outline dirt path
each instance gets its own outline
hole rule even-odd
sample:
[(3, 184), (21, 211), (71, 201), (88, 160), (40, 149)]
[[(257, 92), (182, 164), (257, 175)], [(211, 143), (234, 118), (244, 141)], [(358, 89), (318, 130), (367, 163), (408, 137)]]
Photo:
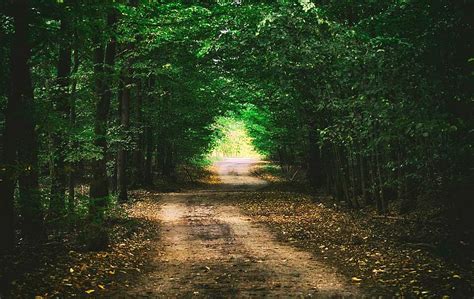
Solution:
[(333, 269), (315, 259), (309, 254), (287, 245), (277, 242), (265, 227), (252, 221), (241, 213), (238, 208), (218, 201), (219, 197), (229, 193), (237, 194), (246, 190), (255, 190), (266, 183), (248, 174), (249, 169), (255, 161), (250, 159), (228, 159), (216, 164), (222, 183), (214, 190), (205, 190), (189, 193), (179, 193), (163, 195), (161, 199), (161, 211), (156, 211), (156, 218), (161, 222), (162, 232), (160, 240), (157, 245), (153, 268), (128, 294), (135, 297), (247, 297), (302, 297), (307, 296), (330, 297), (343, 297), (357, 294), (356, 290), (347, 284), (347, 280), (337, 275)]

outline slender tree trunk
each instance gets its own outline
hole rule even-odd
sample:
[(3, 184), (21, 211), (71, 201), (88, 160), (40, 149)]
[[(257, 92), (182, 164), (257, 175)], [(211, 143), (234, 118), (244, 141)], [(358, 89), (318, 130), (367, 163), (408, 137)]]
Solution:
[[(95, 122), (94, 130), (95, 136), (95, 145), (101, 149), (102, 155), (99, 159), (94, 162), (92, 168), (93, 177), (90, 186), (90, 195), (91, 201), (89, 211), (92, 217), (101, 217), (103, 209), (106, 207), (107, 198), (109, 194), (108, 188), (107, 165), (107, 143), (106, 139), (107, 127), (107, 121), (109, 112), (112, 93), (111, 88), (112, 83), (110, 78), (113, 71), (116, 48), (116, 40), (113, 36), (108, 43), (105, 52), (105, 62), (104, 59), (104, 51), (103, 47), (98, 47), (95, 52), (95, 72), (97, 76), (96, 88), (97, 90), (97, 96)], [(117, 21), (117, 13), (114, 11), (109, 13), (107, 23), (109, 27), (113, 27)]]
[(380, 155), (377, 146), (375, 150), (376, 168), (376, 173), (378, 182), (379, 204), (379, 208), (378, 206), (379, 213), (384, 214), (385, 214), (387, 210), (386, 203), (383, 190), (383, 182), (381, 170), (381, 165), (379, 155)]
[[(110, 190), (112, 194), (117, 194), (118, 187), (119, 183), (118, 184), (119, 176), (118, 172), (119, 164), (119, 153), (121, 147), (122, 147), (119, 143), (118, 149), (116, 155), (112, 158), (114, 161), (114, 167), (111, 180), (109, 185), (111, 190)], [(119, 83), (118, 82), (117, 103), (118, 103), (117, 116), (120, 125), (121, 121), (122, 102), (124, 87), (124, 82), (123, 69), (120, 74)]]
[(308, 177), (312, 187), (317, 188), (323, 186), (322, 177), (322, 165), (321, 161), (319, 148), (317, 143), (316, 126), (312, 121), (308, 127), (308, 147), (309, 145), (308, 154), (309, 154), (308, 159)]
[(164, 144), (162, 153), (161, 157), (162, 161), (162, 175), (166, 177), (170, 177), (172, 173), (172, 159), (171, 146), (169, 141), (165, 141)]
[(372, 150), (372, 154), (370, 158), (370, 163), (368, 166), (371, 183), (372, 188), (371, 189), (371, 194), (375, 202), (375, 205), (378, 213), (381, 214), (382, 212), (382, 205), (380, 199), (380, 195), (378, 191), (378, 185), (376, 177), (376, 169), (375, 154), (376, 156), (375, 150)]
[(353, 205), (350, 196), (346, 176), (347, 178), (347, 174), (345, 168), (344, 170), (344, 165), (341, 156), (340, 151), (340, 147), (337, 147), (336, 152), (336, 156), (341, 169), (340, 173), (340, 177), (344, 199), (347, 204), (349, 207), (353, 207)]
[(396, 154), (397, 168), (397, 200), (401, 200), (403, 196), (403, 189), (404, 181), (402, 171), (402, 163), (403, 165), (402, 156), (402, 148), (400, 140), (398, 140), (397, 145), (398, 149)]
[(359, 162), (360, 180), (361, 196), (363, 201), (366, 205), (371, 204), (367, 195), (366, 184), (366, 180), (364, 164), (364, 159), (362, 155), (363, 154), (359, 154)]
[(66, 17), (61, 20), (61, 35), (62, 41), (60, 42), (59, 57), (57, 71), (57, 81), (58, 91), (55, 97), (55, 107), (60, 117), (64, 121), (56, 131), (52, 133), (53, 149), (54, 147), (52, 168), (51, 187), (51, 199), (50, 208), (53, 216), (59, 216), (65, 213), (65, 209), (66, 171), (65, 167), (66, 133), (63, 131), (64, 123), (67, 123), (67, 118), (70, 114), (69, 95), (68, 89), (69, 87), (69, 80), (71, 69), (71, 58), (72, 50), (67, 35), (69, 31), (69, 22)]
[[(145, 132), (146, 157), (144, 171), (144, 182), (145, 186), (153, 186), (153, 154), (155, 149), (154, 140), (153, 128), (152, 124), (152, 120), (149, 115), (145, 115), (145, 119), (146, 123)], [(150, 77), (147, 82), (147, 89), (153, 90), (154, 82), (154, 78)], [(146, 107), (151, 107), (154, 103), (154, 97), (150, 96), (147, 96)]]
[(145, 186), (151, 186), (153, 183), (152, 162), (153, 156), (153, 151), (154, 147), (153, 142), (153, 133), (152, 128), (151, 126), (147, 126), (145, 130), (146, 146), (146, 156), (144, 174), (144, 182)]
[[(75, 193), (76, 177), (77, 171), (76, 169), (78, 165), (74, 162), (69, 164), (68, 192), (68, 209), (70, 213), (74, 213), (76, 205), (75, 197)], [(77, 81), (75, 80), (72, 82), (70, 102), (70, 107), (69, 122), (71, 127), (74, 127), (76, 122), (76, 109), (75, 96), (77, 85)], [(73, 73), (77, 73), (79, 66), (79, 54), (77, 49), (73, 52), (74, 66)], [(74, 149), (74, 143), (73, 146)]]
[(142, 97), (143, 92), (142, 91), (142, 86), (141, 82), (138, 82), (137, 87), (137, 93), (135, 99), (135, 104), (134, 109), (136, 117), (136, 121), (137, 125), (140, 129), (140, 131), (137, 142), (137, 147), (133, 153), (133, 160), (134, 168), (133, 166), (134, 175), (134, 179), (132, 185), (135, 187), (143, 185), (144, 179), (144, 155), (143, 157), (145, 141), (144, 134), (141, 130), (143, 126)]
[(326, 150), (326, 157), (325, 159), (327, 172), (326, 170), (327, 178), (327, 190), (335, 199), (336, 197), (335, 180), (335, 169), (333, 155), (331, 154), (332, 146), (333, 145), (329, 145)]
[[(128, 200), (127, 192), (128, 186), (128, 180), (126, 172), (127, 168), (127, 157), (128, 151), (122, 146), (118, 150), (117, 169), (117, 176), (118, 198), (119, 201), (124, 202)], [(121, 92), (120, 107), (120, 120), (122, 128), (126, 134), (128, 134), (130, 118), (130, 90), (128, 78), (127, 79), (126, 74), (123, 78), (123, 91)]]
[(156, 144), (155, 155), (154, 163), (153, 168), (156, 173), (160, 173), (162, 166), (162, 153), (160, 149), (161, 149), (160, 144)]
[(360, 206), (358, 199), (357, 189), (356, 182), (355, 160), (354, 155), (354, 150), (352, 146), (348, 146), (348, 166), (349, 178), (350, 188), (349, 186), (350, 194), (350, 199), (355, 208), (359, 208)]
[(335, 173), (334, 186), (335, 184), (335, 194), (338, 201), (344, 200), (344, 191), (342, 186), (343, 186), (341, 177), (342, 177), (341, 171), (341, 167), (340, 162), (338, 157), (338, 153), (337, 146), (333, 144), (332, 146), (333, 152), (333, 157)]

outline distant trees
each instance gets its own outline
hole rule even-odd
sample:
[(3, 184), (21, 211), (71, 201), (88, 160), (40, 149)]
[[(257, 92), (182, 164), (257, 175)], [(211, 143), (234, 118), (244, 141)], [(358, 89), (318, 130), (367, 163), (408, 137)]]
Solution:
[(219, 134), (216, 139), (216, 143), (212, 152), (211, 155), (215, 157), (243, 157), (247, 158), (254, 157), (259, 157), (259, 155), (255, 150), (252, 139), (248, 136), (247, 130), (244, 121), (229, 117), (221, 117), (216, 120), (215, 126), (217, 135)]

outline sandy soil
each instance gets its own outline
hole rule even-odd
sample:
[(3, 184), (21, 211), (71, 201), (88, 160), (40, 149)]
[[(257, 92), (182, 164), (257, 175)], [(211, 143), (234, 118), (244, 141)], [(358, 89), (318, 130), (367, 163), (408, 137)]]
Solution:
[(162, 226), (160, 240), (156, 242), (152, 270), (143, 276), (139, 284), (129, 290), (127, 295), (135, 297), (206, 297), (219, 298), (240, 297), (344, 297), (357, 296), (357, 290), (349, 284), (348, 280), (338, 275), (335, 270), (314, 258), (309, 254), (286, 244), (279, 243), (265, 227), (242, 214), (237, 207), (218, 201), (228, 193), (236, 194), (250, 190), (255, 190), (265, 185), (265, 182), (249, 175), (249, 170), (256, 161), (251, 159), (227, 159), (215, 165), (222, 183), (213, 189), (163, 195), (160, 199), (161, 211), (149, 211)]

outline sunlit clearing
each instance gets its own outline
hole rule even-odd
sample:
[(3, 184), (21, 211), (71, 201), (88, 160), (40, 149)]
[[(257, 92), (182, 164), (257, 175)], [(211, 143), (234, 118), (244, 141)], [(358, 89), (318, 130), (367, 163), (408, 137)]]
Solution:
[(219, 117), (214, 125), (217, 131), (217, 136), (214, 148), (210, 155), (212, 158), (235, 157), (241, 157), (262, 158), (260, 154), (255, 149), (252, 143), (252, 139), (249, 135), (245, 127), (245, 123), (242, 121), (227, 117)]

